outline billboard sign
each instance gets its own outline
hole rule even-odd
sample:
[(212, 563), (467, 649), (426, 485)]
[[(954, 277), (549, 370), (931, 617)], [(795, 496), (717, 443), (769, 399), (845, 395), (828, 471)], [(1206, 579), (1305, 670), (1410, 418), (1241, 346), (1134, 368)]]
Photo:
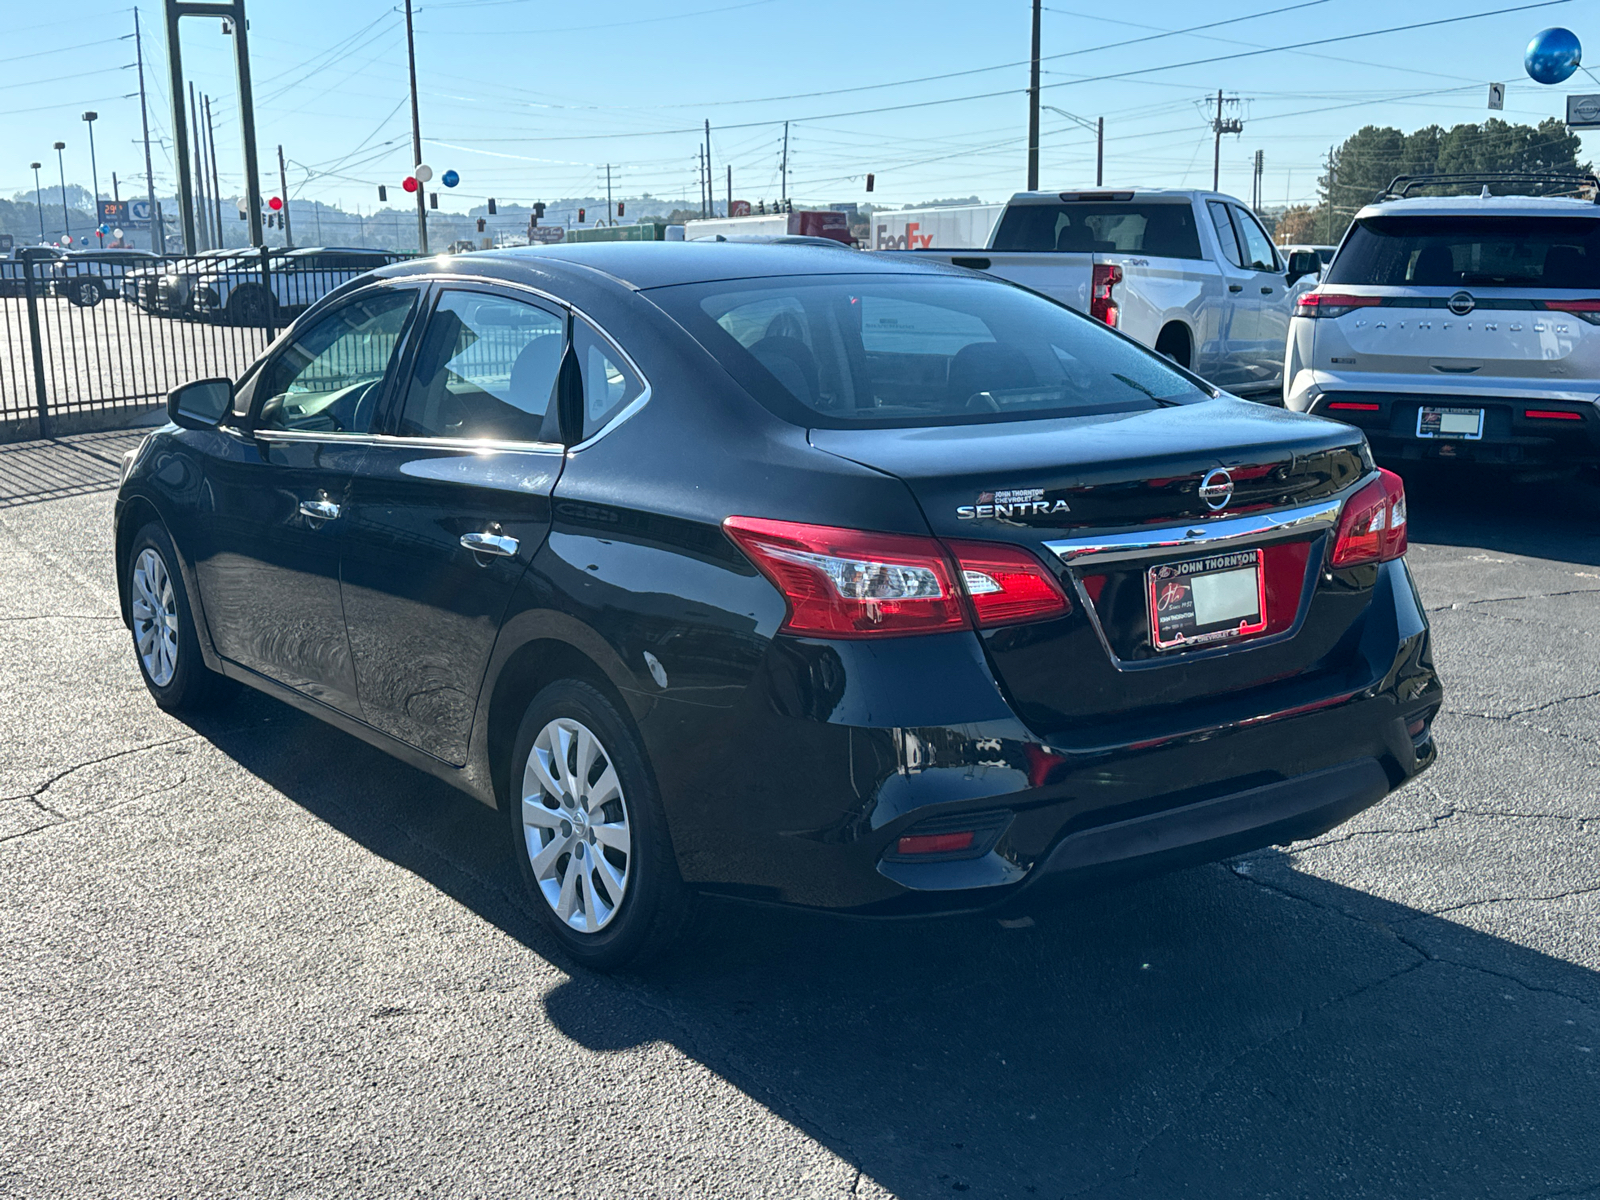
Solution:
[(745, 200), (731, 200), (728, 216), (733, 217), (747, 217), (751, 215), (751, 205), (749, 201)]
[(530, 244), (561, 244), (565, 237), (565, 226), (535, 225), (528, 229), (528, 239)]

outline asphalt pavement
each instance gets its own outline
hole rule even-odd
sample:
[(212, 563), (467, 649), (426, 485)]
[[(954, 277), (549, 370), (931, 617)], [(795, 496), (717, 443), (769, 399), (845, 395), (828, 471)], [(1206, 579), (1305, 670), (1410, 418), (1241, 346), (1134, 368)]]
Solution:
[(186, 723), (158, 711), (141, 685), (114, 597), (109, 515), (122, 434), (0, 449), (0, 1197), (1214, 1197), (1600, 1197), (1600, 491), (1573, 483), (1411, 478), (1412, 566), (1431, 614), (1447, 697), (1433, 771), (1327, 837), (1083, 898), (1016, 928), (985, 920), (877, 924), (718, 904), (678, 957), (646, 976), (597, 977), (566, 962), (523, 902), (496, 816), (471, 800), (290, 708), (249, 692), (220, 713)]

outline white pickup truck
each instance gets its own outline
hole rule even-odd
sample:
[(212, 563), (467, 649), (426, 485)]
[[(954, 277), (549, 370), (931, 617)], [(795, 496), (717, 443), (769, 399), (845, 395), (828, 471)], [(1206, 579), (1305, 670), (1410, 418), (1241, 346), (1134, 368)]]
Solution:
[(1320, 265), (1314, 253), (1297, 255), (1286, 265), (1255, 216), (1238, 200), (1220, 193), (1170, 189), (1017, 193), (1005, 207), (985, 248), (966, 250), (935, 249), (882, 252), (911, 253), (994, 275), (1038, 291), (1102, 320), (1230, 392), (1280, 401), (1287, 329), (1301, 279), (1313, 284)]

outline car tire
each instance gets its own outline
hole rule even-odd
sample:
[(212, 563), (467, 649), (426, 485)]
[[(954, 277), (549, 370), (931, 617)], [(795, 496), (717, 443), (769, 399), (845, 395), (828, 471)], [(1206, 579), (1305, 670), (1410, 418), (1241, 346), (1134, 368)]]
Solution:
[(276, 323), (278, 304), (272, 295), (259, 285), (247, 284), (233, 289), (225, 307), (225, 314), (229, 324), (242, 327), (266, 328), (270, 322)]
[(99, 304), (104, 296), (104, 288), (98, 279), (89, 278), (76, 281), (69, 290), (68, 297), (71, 302), (80, 307), (93, 307)]
[(530, 701), (512, 747), (505, 810), (512, 851), (538, 914), (568, 954), (580, 964), (602, 972), (640, 966), (668, 952), (679, 941), (691, 918), (695, 898), (680, 877), (660, 796), (633, 727), (596, 687), (576, 679), (549, 684)]
[(156, 521), (141, 527), (130, 545), (126, 576), (134, 649), (142, 678), (158, 706), (168, 711), (200, 711), (218, 706), (235, 692), (235, 684), (206, 667), (199, 647), (198, 636), (175, 548), (166, 529)]

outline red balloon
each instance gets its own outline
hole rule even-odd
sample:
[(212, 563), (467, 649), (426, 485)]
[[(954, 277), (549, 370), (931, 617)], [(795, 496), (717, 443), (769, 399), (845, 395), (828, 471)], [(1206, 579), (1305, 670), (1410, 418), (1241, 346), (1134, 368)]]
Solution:
[(407, 176), (402, 182), (402, 187), (406, 192), (410, 193), (417, 192), (419, 185), (415, 177)]
[(280, 210), (283, 206), (283, 202), (281, 198), (274, 196), (268, 200), (268, 207), (274, 211)]

